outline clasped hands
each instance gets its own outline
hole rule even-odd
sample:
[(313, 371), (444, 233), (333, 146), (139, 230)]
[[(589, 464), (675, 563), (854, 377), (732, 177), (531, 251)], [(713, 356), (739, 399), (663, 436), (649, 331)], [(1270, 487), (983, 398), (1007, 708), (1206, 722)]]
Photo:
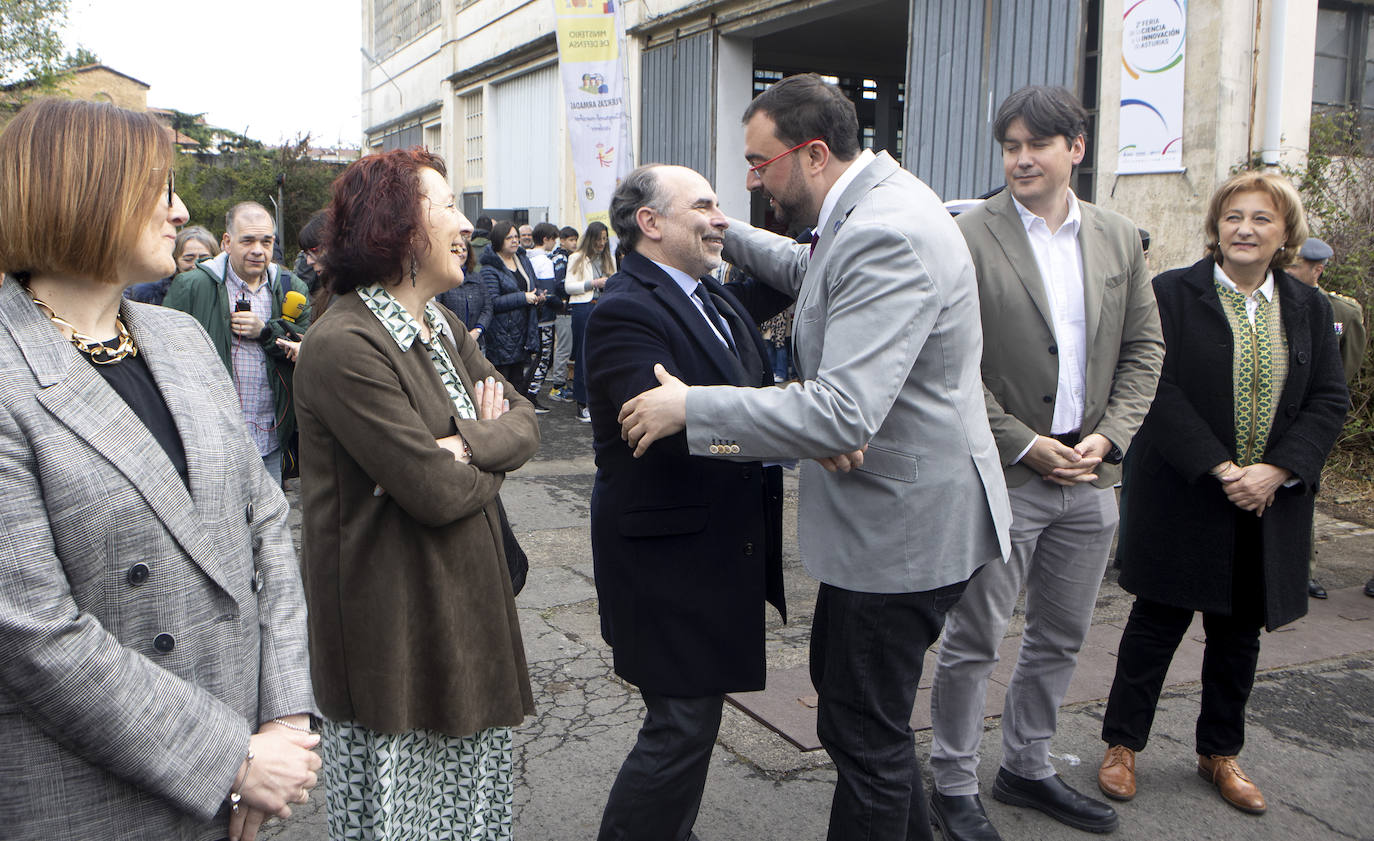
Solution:
[(235, 778), (233, 789), (241, 798), (236, 808), (231, 809), (228, 834), (231, 841), (254, 841), (263, 822), (270, 817), (288, 818), (291, 814), (290, 803), (308, 803), (309, 791), (316, 786), (322, 761), (314, 751), (320, 740), (319, 734), (309, 732), (309, 716), (297, 715), (266, 723), (250, 739), (251, 760), (245, 760)]
[(1262, 517), (1264, 511), (1274, 503), (1277, 489), (1292, 477), (1292, 473), (1287, 469), (1264, 463), (1257, 463), (1242, 468), (1229, 460), (1217, 465), (1208, 472), (1220, 481), (1229, 501), (1243, 510), (1255, 513), (1257, 517)]
[[(625, 402), (622, 406), (617, 419), (621, 426), (621, 436), (633, 449), (634, 458), (642, 457), (653, 442), (685, 430), (687, 385), (666, 371), (662, 364), (655, 364), (653, 371), (660, 385), (645, 391)], [(860, 450), (814, 459), (829, 472), (846, 472), (862, 464), (866, 445)]]
[(1089, 433), (1075, 447), (1069, 447), (1052, 437), (1037, 435), (1031, 447), (1021, 459), (1022, 463), (1042, 476), (1045, 481), (1067, 487), (1094, 481), (1098, 478), (1096, 469), (1111, 450), (1113, 444), (1101, 433)]

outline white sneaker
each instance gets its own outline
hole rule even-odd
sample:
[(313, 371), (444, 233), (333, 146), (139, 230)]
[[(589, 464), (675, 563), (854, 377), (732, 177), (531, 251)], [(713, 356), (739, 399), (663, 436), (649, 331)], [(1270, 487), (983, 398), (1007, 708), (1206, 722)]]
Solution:
[(589, 411), (586, 406), (582, 406), (578, 410), (577, 418), (580, 422), (587, 423), (591, 422)]

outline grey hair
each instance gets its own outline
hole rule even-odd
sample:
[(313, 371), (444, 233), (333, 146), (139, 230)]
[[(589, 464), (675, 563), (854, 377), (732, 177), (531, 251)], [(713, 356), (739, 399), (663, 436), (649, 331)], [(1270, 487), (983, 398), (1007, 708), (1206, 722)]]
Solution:
[(610, 210), (611, 225), (625, 251), (633, 251), (642, 235), (636, 217), (638, 210), (643, 207), (648, 207), (658, 213), (664, 213), (667, 200), (661, 180), (655, 170), (664, 165), (655, 163), (640, 166), (625, 177), (617, 188), (611, 201)]

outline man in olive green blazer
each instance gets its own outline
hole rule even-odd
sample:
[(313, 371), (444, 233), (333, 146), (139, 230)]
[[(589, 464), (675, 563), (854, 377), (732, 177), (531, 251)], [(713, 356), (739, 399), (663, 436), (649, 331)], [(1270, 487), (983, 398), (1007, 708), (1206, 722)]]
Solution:
[[(1310, 286), (1321, 289), (1331, 303), (1333, 314), (1333, 328), (1336, 333), (1347, 383), (1353, 382), (1359, 372), (1366, 351), (1367, 335), (1361, 304), (1353, 298), (1320, 287), (1320, 279), (1328, 262), (1334, 254), (1333, 249), (1321, 239), (1309, 237), (1299, 251), (1299, 259), (1286, 271), (1293, 277)], [(1313, 554), (1310, 559), (1308, 590), (1311, 598), (1328, 599), (1328, 593), (1315, 576), (1315, 539), (1313, 539)], [(1365, 593), (1374, 597), (1374, 578), (1366, 584)]]
[(933, 682), (932, 813), (947, 840), (996, 838), (979, 799), (977, 770), (988, 676), (1023, 584), (1026, 592), (1026, 629), (1002, 714), (1003, 756), (992, 794), (1000, 801), (1038, 809), (1071, 826), (1097, 832), (1113, 830), (1118, 819), (1112, 807), (1078, 793), (1059, 779), (1049, 759), (1049, 745), (1091, 616), (1118, 518), (1114, 490), (1122, 457), (1152, 401), (1164, 354), (1158, 314), (1136, 226), (1124, 217), (1077, 200), (1069, 188), (1073, 167), (1083, 159), (1086, 115), (1074, 96), (1062, 88), (1029, 87), (1012, 94), (1000, 108), (993, 130), (1002, 151), (1008, 189), (957, 219), (977, 270), (984, 348), (981, 368), (987, 408), (1012, 503), (1011, 556), (1007, 564), (989, 564), (972, 581), (949, 616)]

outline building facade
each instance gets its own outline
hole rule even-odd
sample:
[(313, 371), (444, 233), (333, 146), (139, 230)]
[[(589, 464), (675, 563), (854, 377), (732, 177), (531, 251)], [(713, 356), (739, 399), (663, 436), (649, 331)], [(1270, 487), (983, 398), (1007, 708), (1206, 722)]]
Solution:
[[(1258, 157), (1291, 165), (1302, 164), (1313, 106), (1374, 109), (1374, 82), (1365, 93), (1365, 67), (1373, 64), (1367, 4), (1319, 0), (1174, 0), (1187, 19), (1182, 173), (1117, 175), (1123, 16), (1135, 2), (1098, 0), (631, 0), (623, 5), (635, 160), (691, 165), (711, 178), (728, 213), (764, 223), (766, 210), (746, 193), (740, 116), (751, 97), (773, 80), (802, 70), (823, 73), (845, 88), (858, 104), (865, 145), (887, 150), (947, 199), (976, 197), (1002, 185), (1000, 157), (989, 128), (997, 103), (1011, 91), (1030, 83), (1063, 85), (1080, 94), (1091, 115), (1088, 156), (1075, 177), (1079, 196), (1125, 213), (1153, 233), (1152, 255), (1158, 268), (1190, 262), (1201, 254), (1203, 206), (1212, 189), (1238, 165)], [(368, 150), (421, 144), (444, 156), (466, 212), (581, 226), (557, 67), (554, 6), (550, 0), (364, 0), (363, 120)]]

